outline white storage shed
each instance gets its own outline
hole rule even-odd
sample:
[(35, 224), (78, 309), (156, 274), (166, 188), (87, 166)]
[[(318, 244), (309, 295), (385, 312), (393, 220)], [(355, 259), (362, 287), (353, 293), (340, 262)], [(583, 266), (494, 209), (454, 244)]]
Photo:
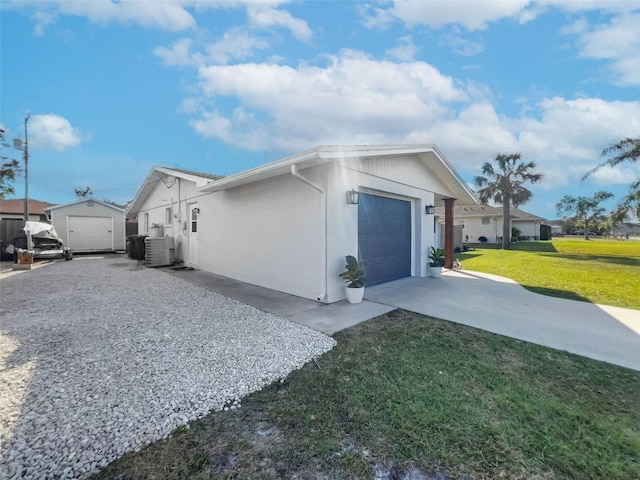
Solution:
[(83, 199), (78, 201), (66, 204), (53, 206), (47, 209), (50, 215), (51, 222), (65, 245), (75, 252), (103, 252), (125, 250), (125, 211), (113, 205), (93, 199)]

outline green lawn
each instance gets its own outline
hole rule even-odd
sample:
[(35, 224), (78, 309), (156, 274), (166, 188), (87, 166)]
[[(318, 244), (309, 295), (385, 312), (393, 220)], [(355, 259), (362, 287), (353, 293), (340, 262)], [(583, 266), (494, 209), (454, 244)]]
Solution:
[(600, 239), (586, 240), (579, 238), (562, 238), (551, 241), (531, 242), (515, 242), (510, 250), (504, 251), (495, 245), (474, 245), (476, 250), (455, 255), (461, 260), (463, 269), (495, 274), (515, 280), (524, 287), (535, 292), (565, 298), (640, 310), (640, 242)]
[(244, 399), (240, 410), (214, 413), (178, 431), (170, 438), (114, 462), (95, 478), (104, 479), (193, 479), (226, 478), (255, 479), (407, 479), (411, 478), (472, 479), (640, 479), (640, 372), (619, 367), (440, 320), (398, 310), (337, 334), (338, 347), (285, 379)]

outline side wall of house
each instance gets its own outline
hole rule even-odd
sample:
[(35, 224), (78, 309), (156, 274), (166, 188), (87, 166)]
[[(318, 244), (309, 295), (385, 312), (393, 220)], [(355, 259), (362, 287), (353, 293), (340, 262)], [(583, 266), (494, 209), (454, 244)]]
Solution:
[[(325, 207), (323, 195), (311, 187), (288, 174), (274, 178), (203, 195), (198, 201), (200, 212), (198, 220), (198, 268), (252, 284), (262, 286), (306, 298), (315, 299), (323, 297), (323, 258), (324, 232), (322, 222)], [(300, 173), (326, 190), (326, 177), (317, 167)]]
[(462, 220), (464, 221), (464, 226), (462, 234), (463, 241), (467, 241), (467, 235), (469, 243), (480, 243), (479, 237), (483, 236), (487, 238), (488, 243), (498, 243), (498, 237), (502, 237), (502, 217), (483, 217), (489, 219), (489, 224), (483, 224), (482, 217), (457, 217), (453, 220), (455, 225), (460, 225)]
[[(162, 225), (164, 236), (173, 236), (176, 253), (176, 259), (182, 260), (188, 257), (188, 251), (189, 247), (188, 236), (189, 221), (187, 213), (187, 204), (198, 198), (202, 194), (197, 190), (194, 182), (175, 177), (175, 181), (168, 183), (158, 180), (154, 188), (139, 210), (137, 216), (139, 235), (149, 235), (152, 225)], [(170, 219), (167, 219), (167, 209), (171, 209)]]
[(51, 222), (55, 229), (58, 235), (63, 241), (66, 247), (69, 245), (69, 217), (104, 217), (113, 219), (113, 245), (114, 250), (125, 250), (125, 217), (124, 212), (120, 212), (98, 202), (92, 202), (88, 200), (86, 201), (65, 206), (51, 210)]

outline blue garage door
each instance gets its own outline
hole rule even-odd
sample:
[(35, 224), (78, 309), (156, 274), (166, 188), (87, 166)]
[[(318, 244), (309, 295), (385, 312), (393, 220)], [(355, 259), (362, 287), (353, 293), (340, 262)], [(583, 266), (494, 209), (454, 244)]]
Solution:
[(360, 193), (358, 207), (358, 230), (359, 256), (365, 263), (365, 268), (368, 286), (376, 285), (406, 277), (411, 275), (411, 202), (373, 195)]

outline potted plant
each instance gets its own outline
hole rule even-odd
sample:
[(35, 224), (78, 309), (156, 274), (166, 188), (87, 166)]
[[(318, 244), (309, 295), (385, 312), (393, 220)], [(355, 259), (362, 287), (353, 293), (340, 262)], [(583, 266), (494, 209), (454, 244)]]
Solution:
[(345, 271), (338, 275), (349, 283), (345, 287), (346, 294), (349, 303), (356, 304), (361, 302), (363, 298), (366, 281), (364, 274), (364, 263), (358, 261), (356, 257), (349, 255), (345, 256), (346, 262)]
[(430, 256), (429, 254), (429, 259), (430, 273), (432, 277), (437, 278), (441, 277), (442, 268), (444, 267), (445, 255), (445, 250), (440, 248), (436, 249), (432, 246)]

